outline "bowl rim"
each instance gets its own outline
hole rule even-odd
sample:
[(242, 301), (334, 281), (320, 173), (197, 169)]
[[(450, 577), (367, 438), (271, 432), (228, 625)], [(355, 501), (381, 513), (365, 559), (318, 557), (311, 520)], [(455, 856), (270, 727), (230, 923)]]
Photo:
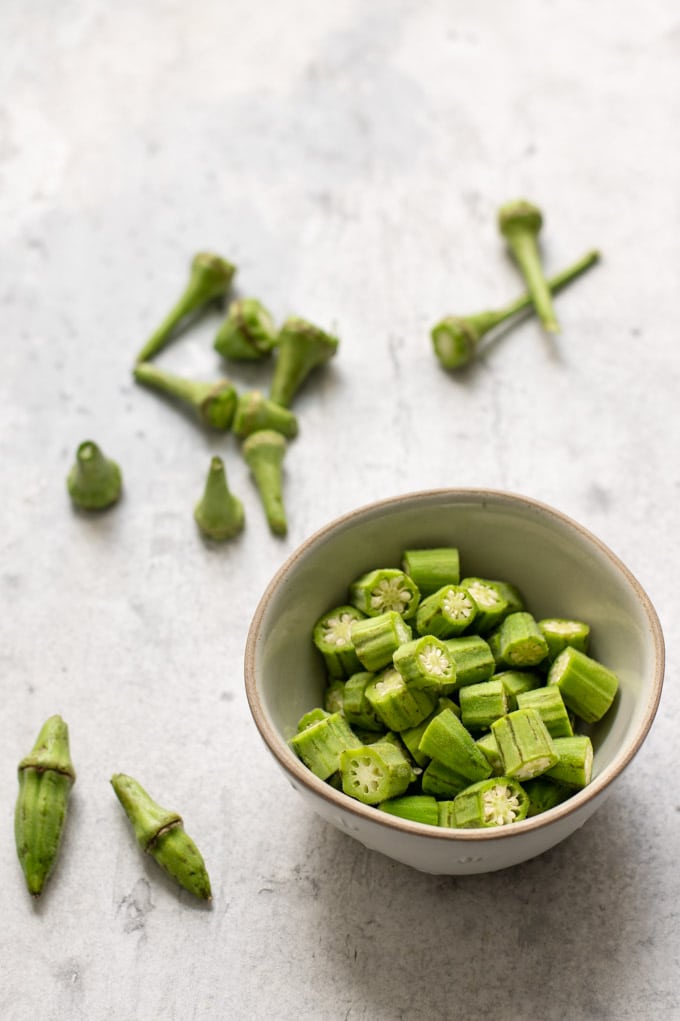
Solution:
[[(335, 518), (311, 534), (290, 554), (271, 579), (257, 605), (248, 630), (244, 659), (245, 689), (250, 710), (261, 737), (293, 784), (297, 781), (333, 807), (392, 831), (448, 841), (511, 840), (572, 815), (603, 792), (623, 771), (638, 752), (650, 729), (658, 708), (663, 686), (665, 663), (665, 645), (659, 617), (647, 593), (632, 572), (604, 542), (570, 516), (544, 502), (519, 493), (491, 488), (450, 487), (408, 492), (364, 504)], [(270, 722), (262, 704), (256, 678), (255, 659), (263, 618), (280, 583), (299, 560), (334, 531), (366, 516), (373, 516), (404, 503), (445, 500), (452, 498), (461, 502), (474, 500), (508, 504), (551, 517), (577, 532), (600, 551), (626, 579), (636, 595), (645, 613), (654, 649), (654, 673), (644, 714), (629, 745), (589, 785), (560, 804), (540, 814), (505, 827), (481, 829), (440, 828), (396, 817), (353, 799), (317, 777), (297, 757)]]

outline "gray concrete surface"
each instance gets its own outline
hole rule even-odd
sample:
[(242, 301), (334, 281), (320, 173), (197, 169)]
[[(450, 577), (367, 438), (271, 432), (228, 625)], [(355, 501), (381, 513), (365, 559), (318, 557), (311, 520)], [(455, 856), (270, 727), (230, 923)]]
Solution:
[[(4, 0), (0, 13), (0, 307), (2, 314), (0, 543), (2, 732), (0, 747), (0, 1016), (6, 1021), (269, 1019), (322, 1021), (679, 1019), (680, 800), (677, 794), (677, 675), (680, 326), (677, 279), (680, 262), (680, 14), (671, 0), (637, 3), (368, 0), (204, 3)], [(455, 484), (506, 488), (551, 502), (599, 535), (635, 572), (659, 610), (668, 643), (667, 687), (649, 740), (606, 805), (578, 834), (542, 857), (505, 873), (461, 879), (424, 876), (372, 853), (312, 816), (277, 771), (251, 723), (243, 689), (242, 656), (251, 613), (274, 570), (308, 534), (340, 513), (381, 496)], [(130, 380), (132, 357), (178, 290), (193, 251), (213, 247), (239, 263), (238, 290), (262, 297), (279, 320), (294, 311), (339, 332), (341, 352), (296, 402), (302, 430), (287, 459), (288, 538), (271, 538), (233, 438), (212, 437)], [(521, 288), (494, 226), (497, 205), (524, 193), (546, 210), (545, 260), (553, 271), (597, 245), (605, 261), (558, 301), (563, 334), (547, 340), (533, 319), (504, 335), (463, 378), (444, 374), (431, 354), (428, 327), (446, 312), (466, 313), (510, 299)], [(16, 764), (53, 711), (68, 719), (78, 777), (61, 861), (41, 904), (29, 903), (15, 856), (12, 828)], [(208, 862), (216, 896), (211, 910), (195, 906), (139, 854), (107, 781), (118, 769), (132, 773), (184, 815)], [(93, 437), (124, 466), (125, 498), (112, 513), (91, 520), (72, 512), (63, 483), (76, 446)], [(249, 520), (243, 538), (220, 549), (201, 542), (190, 517), (211, 453), (222, 453)], [(220, 317), (212, 312), (158, 360), (186, 375), (213, 377), (221, 368), (210, 344)], [(266, 368), (233, 371), (241, 387), (266, 382)]]

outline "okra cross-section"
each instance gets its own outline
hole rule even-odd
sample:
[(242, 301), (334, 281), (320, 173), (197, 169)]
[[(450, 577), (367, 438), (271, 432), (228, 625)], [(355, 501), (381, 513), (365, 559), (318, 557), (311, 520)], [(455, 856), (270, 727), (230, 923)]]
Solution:
[(453, 803), (453, 825), (457, 828), (484, 828), (509, 825), (526, 818), (529, 807), (529, 798), (521, 786), (515, 779), (505, 776), (501, 776), (473, 784), (456, 796)]
[(431, 634), (443, 639), (458, 635), (471, 626), (477, 615), (477, 606), (472, 596), (461, 586), (447, 585), (422, 601), (416, 615), (416, 629), (420, 635)]
[(550, 668), (547, 681), (547, 685), (557, 685), (561, 693), (566, 706), (584, 721), (590, 723), (599, 721), (612, 705), (618, 688), (618, 679), (615, 673), (574, 647), (567, 646), (557, 657)]
[(546, 618), (538, 621), (538, 625), (545, 638), (548, 645), (548, 655), (551, 663), (566, 646), (573, 646), (586, 654), (587, 650), (590, 632), (590, 626), (580, 621), (561, 618)]
[(381, 615), (354, 621), (351, 626), (351, 639), (360, 662), (366, 670), (376, 672), (391, 664), (394, 652), (403, 644), (411, 639), (412, 633), (411, 628), (396, 611), (389, 611)]
[(440, 694), (446, 694), (455, 689), (456, 675), (455, 663), (443, 642), (434, 636), (425, 636), (406, 643), (398, 648), (393, 655), (393, 665), (410, 687), (434, 691)]
[(375, 570), (365, 574), (353, 582), (349, 591), (349, 601), (366, 615), (376, 616), (392, 610), (398, 613), (406, 620), (413, 617), (420, 599), (420, 593), (413, 581), (404, 572), (397, 569), (388, 568)]
[(341, 753), (346, 749), (356, 747), (359, 743), (340, 711), (321, 718), (316, 722), (309, 725), (294, 735), (289, 742), (292, 748), (313, 773), (324, 781), (339, 769)]
[(462, 580), (460, 584), (473, 598), (478, 609), (478, 613), (475, 622), (475, 629), (478, 633), (483, 634), (490, 632), (511, 612), (511, 606), (501, 593), (497, 584), (492, 581), (475, 577), (469, 577)]
[(365, 697), (385, 727), (397, 733), (415, 726), (424, 720), (432, 711), (436, 702), (436, 694), (416, 688), (409, 687), (401, 676), (395, 669), (390, 667), (386, 669), (366, 685)]
[(340, 755), (340, 767), (343, 791), (365, 804), (376, 805), (383, 801), (402, 795), (415, 778), (416, 774), (402, 751), (392, 743), (382, 741), (345, 751)]
[(316, 623), (313, 630), (313, 642), (323, 657), (329, 677), (338, 678), (346, 678), (361, 670), (361, 665), (352, 644), (351, 633), (352, 624), (357, 620), (364, 619), (364, 615), (353, 606), (343, 605), (325, 613)]

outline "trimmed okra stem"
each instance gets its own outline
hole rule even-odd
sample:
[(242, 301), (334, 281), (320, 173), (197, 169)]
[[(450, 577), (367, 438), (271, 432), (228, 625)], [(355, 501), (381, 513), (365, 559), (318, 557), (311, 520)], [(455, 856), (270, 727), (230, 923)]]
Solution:
[(416, 775), (406, 756), (396, 745), (386, 741), (380, 741), (373, 744), (344, 751), (340, 757), (340, 767), (343, 791), (365, 804), (374, 805), (404, 794)]
[(242, 453), (249, 466), (260, 496), (270, 530), (276, 535), (285, 535), (287, 531), (287, 523), (282, 493), (282, 465), (286, 449), (286, 441), (280, 433), (268, 429), (257, 431), (248, 436), (242, 446)]
[(228, 431), (233, 421), (237, 402), (237, 392), (231, 381), (224, 379), (212, 383), (185, 379), (165, 371), (150, 363), (138, 363), (134, 369), (134, 376), (137, 381), (169, 396), (193, 408), (202, 423), (216, 430)]
[(573, 646), (586, 654), (587, 650), (590, 630), (588, 625), (582, 622), (560, 618), (547, 618), (538, 621), (538, 625), (546, 640), (548, 647), (548, 658), (552, 662), (566, 646)]
[(422, 598), (432, 594), (444, 586), (450, 584), (459, 585), (460, 575), (460, 568), (459, 549), (451, 547), (431, 548), (405, 551), (402, 556), (402, 569), (412, 580), (417, 587)]
[(400, 570), (390, 568), (373, 570), (356, 579), (350, 586), (349, 595), (350, 602), (368, 616), (377, 616), (389, 611), (397, 611), (406, 621), (414, 616), (420, 599), (419, 590), (409, 576)]
[(334, 678), (346, 678), (362, 669), (352, 642), (351, 627), (354, 621), (364, 619), (364, 615), (354, 606), (344, 605), (327, 612), (315, 624), (312, 637), (315, 646), (323, 656), (328, 674)]
[(262, 430), (273, 430), (280, 433), (288, 439), (294, 438), (298, 432), (298, 422), (296, 416), (287, 409), (266, 398), (260, 391), (255, 390), (240, 395), (237, 401), (232, 426), (233, 433), (241, 438), (245, 438), (255, 432)]
[(505, 205), (499, 210), (498, 219), (499, 227), (524, 277), (536, 311), (545, 329), (550, 332), (559, 332), (559, 326), (553, 306), (550, 287), (544, 274), (538, 249), (537, 237), (543, 223), (541, 211), (534, 205), (524, 200), (515, 200)]
[(242, 502), (229, 491), (223, 460), (215, 455), (211, 460), (202, 497), (194, 509), (194, 517), (202, 533), (211, 539), (221, 541), (231, 538), (239, 533), (244, 527), (244, 512)]
[(256, 299), (247, 297), (234, 300), (230, 303), (226, 317), (215, 338), (213, 347), (226, 359), (242, 361), (261, 360), (269, 355), (278, 342), (278, 336), (273, 319), (262, 303)]
[(453, 807), (454, 827), (459, 828), (484, 828), (509, 825), (526, 818), (529, 807), (529, 798), (518, 782), (506, 775), (472, 784), (454, 798)]
[(339, 769), (341, 753), (346, 749), (358, 747), (359, 742), (341, 712), (334, 712), (318, 720), (297, 733), (292, 737), (289, 743), (293, 750), (315, 775), (324, 780)]
[(416, 616), (416, 629), (420, 635), (431, 634), (443, 639), (456, 636), (471, 626), (477, 615), (477, 607), (471, 595), (459, 585), (446, 585), (420, 603)]
[(393, 655), (393, 665), (410, 687), (433, 691), (442, 694), (454, 690), (456, 679), (456, 667), (443, 642), (434, 636), (425, 636), (406, 643), (398, 648)]
[(618, 687), (618, 679), (615, 673), (574, 647), (567, 646), (556, 658), (548, 673), (547, 685), (557, 685), (567, 708), (588, 723), (597, 722), (603, 717), (613, 703)]
[(395, 669), (389, 667), (376, 676), (366, 685), (365, 696), (368, 703), (387, 729), (397, 733), (416, 726), (431, 714), (436, 702), (436, 695), (429, 692), (408, 687), (401, 676)]
[(76, 460), (67, 477), (67, 488), (73, 503), (83, 510), (102, 510), (116, 503), (120, 497), (122, 486), (122, 475), (117, 463), (105, 457), (99, 447), (93, 441), (87, 440), (80, 444), (76, 452)]
[(451, 709), (446, 709), (436, 715), (426, 729), (421, 739), (420, 748), (427, 755), (472, 781), (484, 779), (490, 776), (492, 770), (486, 758), (476, 745), (472, 737)]
[(528, 779), (546, 772), (558, 762), (558, 756), (552, 739), (538, 712), (534, 709), (518, 709), (496, 720), (491, 726), (491, 730), (496, 740), (503, 764), (503, 774), (521, 780)]
[(339, 343), (337, 338), (327, 333), (305, 320), (298, 317), (290, 317), (283, 325), (279, 335), (277, 358), (269, 396), (271, 400), (285, 407), (289, 407), (294, 397), (312, 370), (326, 362), (335, 355)]
[[(509, 319), (534, 305), (530, 293), (526, 293), (503, 308), (493, 311), (488, 311), (465, 317), (446, 317), (433, 327), (431, 334), (434, 351), (441, 364), (448, 369), (460, 369), (469, 363), (475, 355), (478, 344), (487, 333)], [(548, 287), (553, 294), (594, 265), (599, 259), (600, 255), (599, 251), (591, 251), (563, 271), (548, 279)]]
[(112, 786), (133, 827), (138, 842), (144, 852), (150, 854), (158, 864), (184, 888), (196, 896), (207, 901), (212, 899), (210, 882), (204, 861), (195, 843), (184, 830), (182, 818), (175, 812), (164, 809), (152, 799), (142, 786), (131, 777), (124, 774), (115, 774), (111, 779)]
[(390, 665), (395, 651), (403, 644), (411, 639), (412, 632), (410, 627), (396, 611), (389, 611), (379, 616), (369, 617), (351, 623), (351, 640), (358, 658), (366, 670), (376, 672)]
[(426, 795), (412, 795), (394, 798), (380, 803), (378, 807), (380, 811), (408, 820), (434, 826), (438, 825), (439, 814), (437, 801), (434, 797)]
[(15, 810), (15, 836), (17, 852), (29, 892), (35, 897), (39, 896), (56, 863), (64, 828), (70, 791), (75, 779), (75, 773), (71, 759), (67, 725), (58, 714), (49, 718), (42, 727), (31, 752), (18, 765), (19, 792)]
[(180, 298), (140, 351), (136, 359), (137, 362), (145, 362), (149, 360), (162, 349), (181, 324), (191, 315), (209, 303), (227, 293), (236, 270), (232, 264), (214, 254), (202, 252), (197, 254), (192, 261), (189, 280)]

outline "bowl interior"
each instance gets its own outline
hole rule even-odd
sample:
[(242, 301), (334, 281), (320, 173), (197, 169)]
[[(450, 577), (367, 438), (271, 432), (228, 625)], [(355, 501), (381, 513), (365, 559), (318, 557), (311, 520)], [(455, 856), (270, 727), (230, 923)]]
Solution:
[(248, 694), (261, 732), (284, 765), (298, 761), (285, 743), (295, 732), (298, 719), (313, 706), (322, 705), (326, 679), (322, 661), (311, 642), (312, 627), (320, 615), (347, 600), (348, 585), (359, 575), (373, 568), (399, 566), (404, 549), (453, 545), (460, 549), (461, 576), (477, 576), (507, 580), (520, 587), (528, 608), (537, 618), (553, 616), (581, 619), (591, 626), (590, 654), (618, 673), (621, 685), (613, 709), (592, 731), (595, 754), (593, 782), (619, 770), (636, 751), (652, 721), (660, 694), (663, 665), (663, 644), (658, 620), (646, 594), (623, 564), (595, 537), (559, 512), (528, 499), (491, 491), (438, 491), (400, 497), (361, 509), (326, 527), (301, 546), (276, 575), (259, 605), (248, 642), (252, 665)]

